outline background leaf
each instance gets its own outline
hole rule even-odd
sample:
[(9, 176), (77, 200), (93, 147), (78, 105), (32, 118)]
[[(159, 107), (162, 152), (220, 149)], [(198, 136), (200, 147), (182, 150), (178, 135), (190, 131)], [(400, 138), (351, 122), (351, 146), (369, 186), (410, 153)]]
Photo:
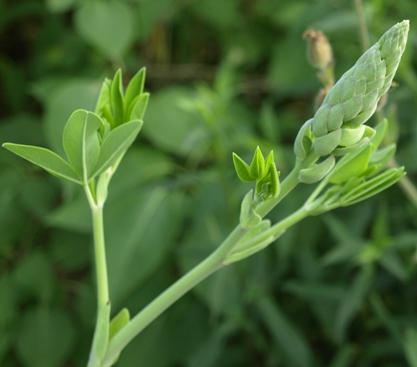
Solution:
[(75, 342), (75, 329), (71, 320), (66, 314), (61, 311), (53, 309), (49, 310), (40, 308), (27, 311), (21, 321), (19, 329), (19, 335), (17, 343), (17, 349), (18, 357), (25, 366), (32, 367), (36, 367), (40, 366), (49, 367), (60, 365), (69, 357)]
[(417, 340), (417, 333), (415, 329), (410, 328), (406, 330), (405, 339), (405, 345), (404, 343), (405, 349), (406, 357), (410, 366), (410, 367), (414, 367), (417, 366), (417, 354), (416, 350)]
[(108, 1), (104, 2), (85, 2), (78, 10), (76, 14), (75, 22), (77, 30), (84, 39), (95, 47), (106, 56), (111, 58), (115, 58), (124, 54), (133, 41), (134, 35), (134, 19), (131, 12), (124, 3), (116, 1)]
[(306, 341), (301, 334), (296, 328), (285, 316), (275, 304), (265, 298), (258, 301), (258, 304), (266, 325), (269, 329), (278, 345), (282, 348), (288, 359), (290, 364), (296, 366), (309, 366), (312, 362), (312, 354)]
[[(181, 213), (182, 198), (181, 194), (174, 192), (170, 193), (165, 189), (160, 188), (155, 190), (132, 192), (127, 197), (126, 195), (108, 203), (108, 211), (105, 217), (105, 224), (109, 229), (107, 233), (106, 243), (109, 260), (108, 265), (112, 303), (113, 307), (117, 309), (122, 306), (126, 297), (155, 271), (166, 258), (172, 249), (173, 242), (177, 235), (181, 217), (174, 214)], [(139, 267), (135, 266), (139, 261), (143, 264)]]
[(192, 115), (181, 108), (181, 102), (193, 97), (193, 93), (190, 89), (182, 87), (171, 87), (153, 95), (149, 102), (146, 115), (146, 124), (144, 125), (143, 134), (155, 144), (156, 146), (164, 151), (178, 154), (184, 156), (193, 150), (203, 149), (202, 143), (208, 138), (208, 131), (201, 120), (197, 117)]

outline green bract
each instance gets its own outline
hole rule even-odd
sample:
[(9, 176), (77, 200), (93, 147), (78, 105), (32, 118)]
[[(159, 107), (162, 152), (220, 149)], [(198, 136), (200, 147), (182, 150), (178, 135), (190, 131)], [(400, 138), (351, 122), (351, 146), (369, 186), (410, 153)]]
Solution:
[(256, 182), (256, 193), (260, 195), (264, 201), (271, 198), (276, 198), (280, 192), (279, 173), (277, 170), (275, 165), (273, 151), (270, 152), (266, 159), (263, 156), (261, 150), (257, 146), (251, 164), (249, 165), (235, 153), (233, 153), (233, 160), (236, 172), (240, 180), (244, 182)]
[[(374, 136), (366, 145), (347, 154), (337, 162), (337, 163), (318, 188), (318, 193), (314, 192), (312, 196), (307, 202), (306, 209), (313, 215), (317, 215), (338, 207), (351, 205), (364, 200), (386, 189), (394, 184), (405, 175), (403, 167), (389, 169), (384, 171), (389, 161), (393, 156), (395, 152), (395, 144), (377, 150), (387, 130), (388, 123), (385, 119), (375, 127), (375, 132)], [(327, 183), (334, 184), (324, 194), (316, 199), (320, 191)]]
[(149, 93), (143, 91), (146, 73), (146, 69), (142, 68), (132, 79), (128, 85), (125, 94), (122, 83), (122, 71), (119, 69), (112, 80), (106, 78), (103, 83), (96, 107), (96, 112), (104, 121), (110, 125), (112, 129), (128, 121), (137, 120), (142, 120), (146, 109), (149, 97)]

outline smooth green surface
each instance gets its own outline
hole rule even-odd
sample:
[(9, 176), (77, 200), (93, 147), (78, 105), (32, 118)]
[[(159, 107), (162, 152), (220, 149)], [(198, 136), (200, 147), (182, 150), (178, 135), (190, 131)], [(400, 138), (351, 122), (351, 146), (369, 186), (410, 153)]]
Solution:
[(44, 169), (55, 176), (77, 183), (81, 183), (80, 177), (77, 176), (75, 172), (65, 160), (55, 153), (45, 148), (10, 143), (6, 143), (2, 146), (7, 149), (32, 163), (33, 163)]
[(68, 159), (74, 170), (79, 176), (83, 182), (88, 182), (92, 172), (96, 164), (100, 151), (100, 147), (98, 133), (98, 129), (103, 126), (101, 119), (93, 113), (83, 110), (76, 110), (70, 117), (63, 131), (63, 144)]
[(135, 139), (141, 128), (143, 123), (144, 122), (138, 120), (136, 121), (131, 121), (119, 126), (110, 132), (103, 141), (100, 149), (100, 153), (97, 160), (94, 171), (91, 175), (93, 177), (99, 175), (116, 162), (125, 152)]
[(78, 32), (87, 42), (93, 46), (106, 57), (115, 58), (120, 57), (130, 46), (135, 36), (134, 31), (135, 29), (134, 18), (128, 7), (124, 3), (112, 0), (104, 2), (89, 2), (81, 3), (81, 7), (78, 8), (75, 19), (75, 25)]

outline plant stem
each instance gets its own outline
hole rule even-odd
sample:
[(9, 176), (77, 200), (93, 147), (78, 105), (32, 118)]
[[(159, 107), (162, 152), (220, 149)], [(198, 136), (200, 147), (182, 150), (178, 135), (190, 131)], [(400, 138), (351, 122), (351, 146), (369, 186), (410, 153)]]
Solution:
[(299, 182), (298, 177), (300, 170), (307, 167), (311, 166), (319, 157), (314, 152), (310, 152), (308, 156), (301, 162), (298, 158), (293, 169), (283, 182), (281, 184), (281, 190), (279, 196), (275, 199), (270, 200), (260, 205), (259, 206), (256, 211), (262, 218), (271, 211), (290, 191), (292, 191)]
[(262, 218), (271, 211), (282, 199), (284, 197), (299, 183), (298, 176), (300, 169), (297, 164), (294, 168), (286, 178), (281, 184), (281, 190), (279, 195), (276, 199), (272, 199), (259, 205), (256, 211)]
[(101, 203), (97, 204), (97, 198), (95, 194), (95, 186), (85, 182), (84, 187), (85, 193), (91, 210), (93, 225), (94, 248), (97, 289), (97, 316), (93, 341), (88, 367), (96, 367), (100, 366), (100, 361), (101, 357), (97, 353), (96, 348), (100, 349), (99, 347), (102, 342), (103, 330), (105, 333), (105, 342), (107, 343), (109, 323), (110, 307), (107, 269), (104, 234), (103, 215), (103, 211), (104, 199)]
[(360, 36), (363, 50), (365, 51), (370, 47), (370, 43), (368, 31), (366, 23), (366, 20), (362, 2), (362, 0), (354, 0), (356, 12), (357, 12), (358, 19), (360, 32)]
[(100, 310), (102, 306), (105, 306), (109, 300), (108, 280), (106, 258), (104, 237), (103, 216), (103, 206), (92, 208), (93, 225), (94, 235), (94, 246), (96, 266), (97, 285), (98, 305), (98, 309)]
[[(228, 253), (229, 253), (248, 231), (237, 225), (236, 227), (219, 247), (212, 254), (183, 276), (172, 285), (149, 304), (141, 311), (122, 329), (110, 340), (106, 355), (102, 362), (102, 367), (110, 367), (115, 359), (126, 345), (147, 326), (170, 306), (195, 286), (217, 270), (224, 266), (223, 262)], [(274, 204), (268, 205), (264, 204), (259, 207), (264, 216), (275, 206), (299, 183), (298, 178), (299, 171), (307, 164), (318, 158), (311, 156), (303, 162), (298, 161), (292, 171), (281, 184), (281, 190), (277, 199), (270, 200)], [(299, 211), (292, 215), (271, 228), (277, 230), (277, 226), (281, 226), (286, 224), (289, 226), (302, 219), (306, 214)]]
[[(411, 203), (417, 208), (417, 190), (416, 188), (410, 179), (406, 176), (403, 176), (398, 182), (403, 191), (408, 198)], [(390, 167), (398, 167), (398, 165), (394, 157), (389, 164)]]
[(108, 280), (104, 233), (103, 216), (103, 203), (98, 206), (93, 196), (90, 187), (85, 183), (84, 188), (87, 199), (89, 203), (92, 214), (94, 243), (94, 250), (96, 270), (97, 291), (98, 307), (98, 312), (104, 306), (106, 305), (109, 300)]
[[(303, 219), (310, 215), (307, 205), (304, 205), (296, 211), (257, 236), (251, 240), (236, 248), (237, 253), (239, 250), (251, 248), (255, 246), (272, 237), (273, 239), (270, 243), (274, 241), (284, 233), (286, 229), (292, 226)], [(230, 264), (229, 263), (226, 258), (226, 264)]]
[(206, 278), (222, 266), (222, 260), (243, 236), (247, 232), (239, 224), (218, 249), (207, 258), (182, 277), (147, 306), (139, 313), (110, 341), (106, 355), (102, 363), (102, 367), (109, 367), (114, 360), (123, 348), (138, 334), (171, 305), (196, 285)]

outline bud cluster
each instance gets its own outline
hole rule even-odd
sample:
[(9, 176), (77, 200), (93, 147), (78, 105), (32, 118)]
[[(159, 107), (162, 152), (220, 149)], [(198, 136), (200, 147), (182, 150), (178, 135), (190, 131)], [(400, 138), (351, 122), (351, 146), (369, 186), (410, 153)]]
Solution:
[[(344, 74), (328, 93), (313, 119), (309, 120), (300, 131), (301, 136), (297, 137), (296, 144), (302, 144), (306, 137), (311, 140), (311, 147), (318, 156), (324, 156), (329, 154), (338, 155), (343, 155), (365, 144), (373, 135), (373, 129), (363, 125), (375, 112), (379, 100), (389, 89), (405, 48), (409, 26), (409, 21), (406, 20), (395, 25), (382, 36), (380, 40), (363, 54), (352, 68)], [(295, 152), (299, 158), (303, 159), (306, 153), (305, 147), (295, 146)]]

